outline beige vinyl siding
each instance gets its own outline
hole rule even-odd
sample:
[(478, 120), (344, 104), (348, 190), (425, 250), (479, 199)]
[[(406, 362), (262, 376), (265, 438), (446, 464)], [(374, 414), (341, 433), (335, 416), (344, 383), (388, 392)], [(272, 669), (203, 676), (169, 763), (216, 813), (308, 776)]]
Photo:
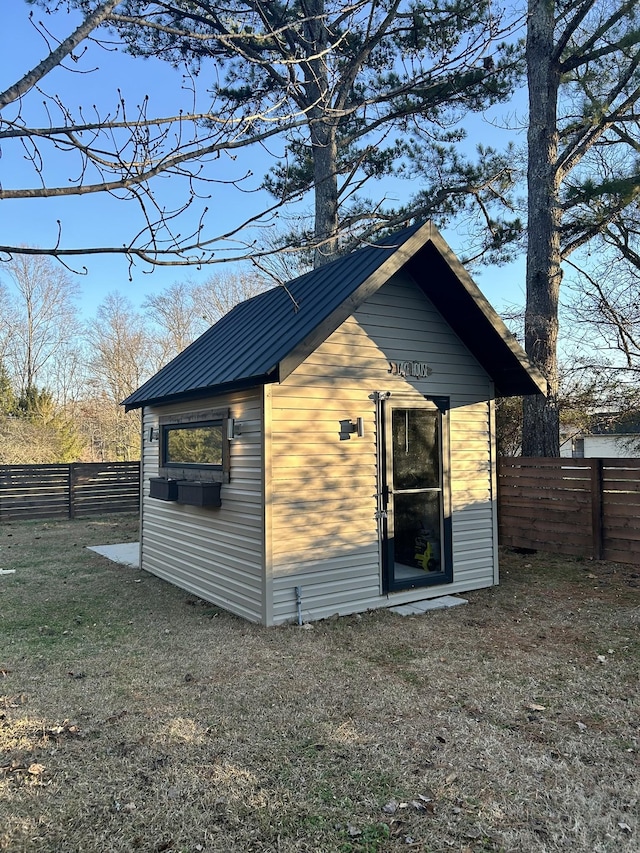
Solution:
[[(263, 574), (264, 558), (263, 531), (262, 442), (262, 388), (193, 402), (146, 409), (144, 419), (142, 568), (204, 599), (252, 621), (262, 621), (264, 592)], [(206, 408), (229, 409), (231, 417), (241, 424), (242, 436), (230, 442), (230, 482), (222, 485), (221, 493), (222, 505), (219, 509), (208, 509), (149, 499), (149, 476), (157, 476), (159, 441), (149, 442), (149, 426), (157, 424), (159, 415), (177, 414)]]
[[(493, 517), (495, 510), (491, 469), (490, 414), (490, 405), (488, 401), (458, 408), (451, 412), (452, 520), (453, 534), (454, 586), (467, 590), (484, 586), (493, 581), (495, 567), (494, 562), (497, 558)], [(469, 458), (473, 447), (473, 458)]]
[[(490, 405), (493, 390), (489, 377), (410, 278), (397, 276), (384, 286), (346, 321), (280, 385), (272, 388), (270, 415), (273, 444), (270, 513), (273, 537), (273, 621), (277, 623), (296, 617), (295, 586), (301, 587), (303, 619), (309, 620), (453, 593), (493, 584), (495, 564), (494, 511), (491, 470)], [(375, 494), (377, 490), (375, 405), (369, 397), (375, 390), (414, 396), (419, 401), (426, 395), (450, 397), (454, 583), (382, 595)], [(434, 372), (422, 380), (389, 374), (389, 361), (426, 361)], [(339, 420), (364, 417), (365, 437), (339, 441)]]

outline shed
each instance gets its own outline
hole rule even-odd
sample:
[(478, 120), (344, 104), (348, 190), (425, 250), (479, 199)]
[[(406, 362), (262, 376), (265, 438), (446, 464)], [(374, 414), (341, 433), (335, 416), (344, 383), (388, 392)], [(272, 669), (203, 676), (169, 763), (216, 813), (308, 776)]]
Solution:
[(635, 410), (623, 412), (615, 411), (594, 413), (586, 418), (586, 422), (580, 426), (568, 425), (561, 427), (560, 444), (560, 456), (578, 458), (636, 458), (640, 447), (640, 417)]
[(540, 393), (546, 384), (432, 224), (422, 222), (354, 252), (238, 305), (123, 402), (128, 410), (141, 407), (143, 437), (141, 551), (142, 568), (240, 616), (269, 626), (301, 618), (306, 621), (428, 599), (490, 586), (498, 582), (496, 466), (494, 396)]

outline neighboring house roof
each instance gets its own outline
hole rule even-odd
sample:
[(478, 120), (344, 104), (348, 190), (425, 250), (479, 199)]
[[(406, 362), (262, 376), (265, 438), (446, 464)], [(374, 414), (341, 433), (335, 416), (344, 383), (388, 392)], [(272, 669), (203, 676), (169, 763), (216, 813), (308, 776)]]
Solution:
[(124, 401), (127, 410), (147, 405), (202, 397), (266, 383), (282, 381), (362, 304), (397, 272), (406, 267), (422, 290), (492, 378), (498, 395), (505, 396), (545, 392), (546, 383), (432, 224), (428, 222), (409, 227), (374, 245), (366, 246), (293, 280), (239, 304)]

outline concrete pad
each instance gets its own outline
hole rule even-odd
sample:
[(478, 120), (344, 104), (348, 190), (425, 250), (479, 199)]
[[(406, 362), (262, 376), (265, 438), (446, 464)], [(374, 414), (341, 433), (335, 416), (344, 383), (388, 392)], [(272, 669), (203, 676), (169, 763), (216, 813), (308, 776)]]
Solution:
[(465, 599), (450, 595), (446, 595), (440, 597), (402, 605), (390, 608), (391, 612), (404, 616), (411, 615), (420, 615), (429, 611), (453, 607), (467, 603), (469, 602)]
[(133, 543), (124, 543), (111, 545), (93, 546), (86, 546), (90, 550), (101, 555), (114, 562), (136, 568), (139, 568), (140, 562), (140, 555), (139, 553), (140, 545), (137, 541)]

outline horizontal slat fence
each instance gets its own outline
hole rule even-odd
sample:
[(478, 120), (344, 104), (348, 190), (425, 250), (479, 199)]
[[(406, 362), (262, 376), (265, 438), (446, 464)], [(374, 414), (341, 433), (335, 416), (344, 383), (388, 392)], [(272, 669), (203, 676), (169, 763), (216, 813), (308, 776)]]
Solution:
[(133, 512), (139, 510), (140, 476), (140, 462), (110, 462), (106, 463), (83, 463), (40, 465), (0, 465), (0, 521), (38, 519), (83, 517), (116, 512)]
[(640, 459), (552, 459), (516, 457), (499, 459), (498, 468), (499, 492), (499, 532), (501, 544), (570, 555), (640, 564)]
[(603, 530), (603, 558), (620, 562), (640, 564), (640, 460), (608, 459), (602, 461), (602, 508)]

